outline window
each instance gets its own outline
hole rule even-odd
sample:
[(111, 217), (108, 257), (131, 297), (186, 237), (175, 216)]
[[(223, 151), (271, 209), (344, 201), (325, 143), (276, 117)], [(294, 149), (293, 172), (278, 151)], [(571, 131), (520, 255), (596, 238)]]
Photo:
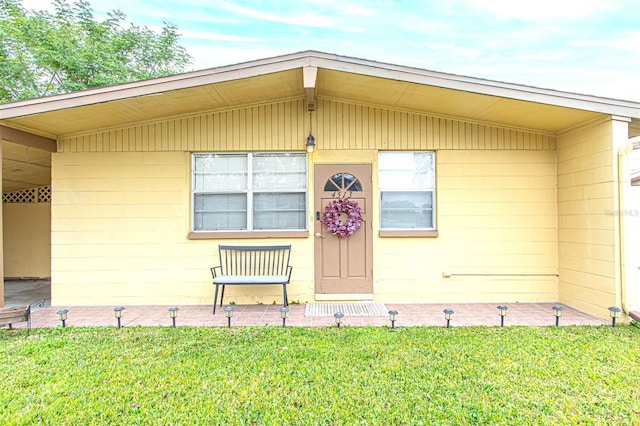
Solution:
[(427, 151), (422, 152), (380, 152), (379, 157), (380, 218), (381, 230), (435, 230), (435, 153)]
[(306, 192), (307, 184), (306, 155), (301, 153), (236, 153), (230, 154), (198, 153), (193, 155), (193, 231), (244, 231), (273, 230), (306, 230)]
[(347, 191), (351, 192), (358, 191), (362, 191), (362, 186), (360, 182), (356, 177), (348, 173), (345, 172), (336, 174), (329, 178), (325, 184), (324, 191), (330, 192), (333, 191)]

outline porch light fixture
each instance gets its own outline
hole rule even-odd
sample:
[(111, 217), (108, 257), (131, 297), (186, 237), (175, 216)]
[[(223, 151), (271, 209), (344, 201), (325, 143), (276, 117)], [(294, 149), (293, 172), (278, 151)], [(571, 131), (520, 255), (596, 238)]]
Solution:
[(67, 309), (61, 309), (57, 311), (57, 315), (59, 316), (59, 319), (61, 322), (62, 327), (64, 328), (66, 327), (66, 323), (68, 311)]
[(612, 319), (612, 327), (615, 327), (617, 318), (618, 318), (621, 311), (622, 310), (618, 307), (616, 306), (612, 306), (608, 308), (610, 312), (610, 315)]
[(307, 153), (313, 153), (315, 148), (315, 140), (314, 136), (310, 132), (308, 137), (306, 141), (306, 149)]
[(176, 326), (176, 323), (177, 311), (180, 309), (177, 307), (172, 307), (168, 309), (172, 323), (173, 328), (177, 327)]
[(397, 318), (398, 313), (399, 312), (395, 310), (392, 310), (388, 311), (390, 322), (391, 320), (391, 327), (392, 329), (395, 328), (395, 322)]
[(504, 327), (504, 320), (507, 313), (508, 307), (504, 305), (500, 305), (496, 307), (499, 311), (500, 316), (501, 318), (501, 322), (500, 326), (503, 327)]
[(344, 315), (342, 312), (338, 312), (334, 314), (335, 322), (338, 328), (340, 328)]
[(227, 318), (228, 324), (228, 328), (231, 328), (231, 319), (233, 315), (234, 310), (233, 306), (228, 306), (224, 308), (225, 314)]
[(446, 327), (449, 328), (450, 326), (450, 322), (454, 313), (454, 312), (452, 309), (448, 308), (443, 311), (444, 315), (445, 313), (445, 318), (447, 323)]
[(307, 137), (306, 144), (306, 149), (307, 153), (313, 153), (315, 148), (315, 139), (313, 135), (312, 134), (312, 111), (309, 111), (309, 136)]
[(289, 315), (289, 311), (290, 311), (288, 307), (283, 307), (279, 310), (282, 321), (282, 327), (285, 327), (286, 325), (286, 319), (287, 319)]
[(118, 306), (114, 308), (115, 317), (117, 320), (117, 328), (120, 329), (121, 327), (121, 322), (122, 312), (125, 308), (122, 306)]
[(553, 306), (553, 307), (555, 318), (555, 325), (558, 326), (559, 326), (559, 320), (562, 315), (563, 308), (561, 305), (560, 305)]

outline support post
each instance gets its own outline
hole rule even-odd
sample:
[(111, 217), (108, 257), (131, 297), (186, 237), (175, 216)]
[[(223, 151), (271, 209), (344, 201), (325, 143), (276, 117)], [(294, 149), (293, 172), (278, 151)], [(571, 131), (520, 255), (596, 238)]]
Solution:
[[(2, 284), (0, 287), (0, 308), (5, 306), (4, 289), (4, 268), (3, 270), (4, 260), (3, 243), (4, 239), (3, 232), (3, 203), (0, 199), (0, 276)], [(2, 164), (3, 154), (2, 150), (3, 140), (3, 129), (0, 125), (0, 165)], [(4, 193), (2, 186), (2, 167), (0, 167), (0, 194)]]

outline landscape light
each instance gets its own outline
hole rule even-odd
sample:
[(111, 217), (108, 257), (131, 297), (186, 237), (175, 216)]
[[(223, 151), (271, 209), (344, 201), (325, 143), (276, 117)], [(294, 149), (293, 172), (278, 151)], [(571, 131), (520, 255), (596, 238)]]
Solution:
[(612, 306), (608, 308), (610, 312), (610, 315), (612, 319), (612, 327), (615, 327), (616, 323), (616, 320), (619, 316), (620, 311), (621, 313), (621, 309), (619, 307), (615, 306)]
[(231, 326), (231, 318), (233, 315), (234, 310), (233, 306), (228, 306), (224, 308), (225, 314), (227, 318), (228, 322), (228, 328), (232, 327)]
[(454, 313), (454, 312), (452, 309), (448, 308), (443, 311), (444, 315), (445, 313), (445, 318), (447, 322), (447, 323), (446, 327), (449, 328), (450, 326), (450, 322)]
[(63, 328), (66, 327), (66, 322), (68, 315), (68, 310), (66, 309), (61, 309), (57, 311), (57, 315), (59, 316), (59, 321), (60, 319)]
[(338, 328), (340, 328), (342, 321), (343, 316), (344, 318), (344, 314), (340, 312), (338, 312), (334, 314), (335, 322)]
[(278, 311), (280, 311), (280, 315), (282, 320), (282, 327), (285, 327), (286, 325), (286, 319), (287, 319), (289, 315), (289, 311), (290, 311), (288, 307), (283, 307)]
[(389, 311), (388, 311), (390, 322), (391, 320), (391, 328), (395, 328), (395, 322), (397, 318), (398, 313), (399, 312), (395, 310), (391, 310)]
[(504, 325), (504, 319), (507, 313), (508, 307), (504, 305), (500, 305), (496, 307), (498, 308), (501, 319), (501, 327), (505, 326)]
[(559, 320), (562, 315), (563, 307), (564, 306), (558, 305), (553, 306), (553, 307), (555, 318), (555, 325), (558, 326), (559, 326)]
[(168, 309), (170, 316), (170, 317), (172, 320), (172, 325), (175, 329), (176, 326), (176, 323), (177, 311), (180, 309), (177, 307), (172, 307)]
[(117, 320), (117, 326), (119, 330), (121, 327), (121, 322), (122, 312), (125, 308), (122, 306), (118, 306), (114, 308), (115, 317)]

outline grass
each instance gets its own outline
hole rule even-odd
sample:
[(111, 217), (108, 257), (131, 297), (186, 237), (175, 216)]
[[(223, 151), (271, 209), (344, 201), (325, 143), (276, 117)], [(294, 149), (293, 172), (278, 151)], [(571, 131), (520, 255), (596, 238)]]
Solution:
[(392, 330), (385, 327), (278, 328), (268, 326), (241, 328), (137, 327), (118, 329), (105, 327), (31, 330), (30, 336), (19, 330), (0, 331), (0, 416), (3, 424), (183, 424), (289, 424), (293, 425), (462, 424), (640, 424), (640, 330), (629, 326), (609, 327), (471, 327), (459, 328), (411, 327)]

